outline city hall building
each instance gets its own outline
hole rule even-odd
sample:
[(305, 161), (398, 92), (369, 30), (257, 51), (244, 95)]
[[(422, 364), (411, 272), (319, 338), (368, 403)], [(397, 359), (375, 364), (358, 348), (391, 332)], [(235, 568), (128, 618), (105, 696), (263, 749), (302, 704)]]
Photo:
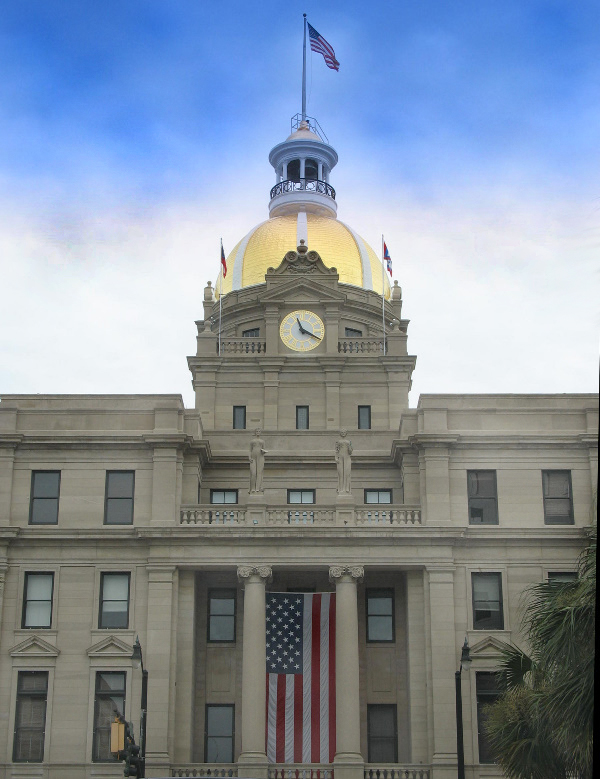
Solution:
[[(502, 641), (524, 645), (518, 618), (524, 588), (549, 577), (572, 577), (592, 519), (596, 496), (598, 401), (597, 395), (422, 395), (414, 409), (407, 400), (416, 359), (410, 352), (400, 286), (390, 284), (375, 251), (349, 226), (338, 220), (336, 193), (329, 179), (338, 157), (314, 121), (295, 121), (291, 135), (269, 153), (275, 173), (267, 220), (250, 231), (228, 256), (226, 275), (207, 285), (197, 323), (197, 352), (188, 358), (196, 405), (186, 409), (179, 395), (4, 395), (0, 404), (0, 771), (2, 779), (101, 779), (122, 776), (122, 765), (111, 756), (109, 734), (114, 711), (121, 711), (139, 736), (142, 673), (131, 658), (138, 635), (148, 676), (147, 776), (249, 776), (263, 779), (448, 779), (457, 773), (456, 677), (466, 636), (472, 662), (460, 672), (466, 776), (498, 778), (482, 728), (482, 707), (497, 695), (496, 675)], [(300, 606), (278, 628), (288, 600)]]

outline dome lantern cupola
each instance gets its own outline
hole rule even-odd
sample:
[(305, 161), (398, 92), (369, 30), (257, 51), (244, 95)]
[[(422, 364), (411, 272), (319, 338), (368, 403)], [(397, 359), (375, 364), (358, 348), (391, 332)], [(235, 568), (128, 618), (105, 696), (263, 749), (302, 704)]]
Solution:
[(269, 161), (275, 170), (276, 182), (270, 193), (269, 216), (274, 217), (296, 214), (300, 211), (335, 218), (337, 213), (337, 205), (335, 199), (335, 191), (329, 183), (329, 174), (338, 161), (338, 154), (329, 144), (326, 136), (315, 119), (297, 114), (292, 120), (292, 132), (286, 140), (273, 148), (269, 155)]

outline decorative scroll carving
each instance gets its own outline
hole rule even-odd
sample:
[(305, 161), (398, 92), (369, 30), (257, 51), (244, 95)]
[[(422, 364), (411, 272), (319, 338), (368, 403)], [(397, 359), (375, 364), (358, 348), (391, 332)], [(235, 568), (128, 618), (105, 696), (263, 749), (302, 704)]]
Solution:
[(249, 460), (250, 460), (250, 485), (249, 494), (259, 494), (263, 492), (263, 479), (265, 455), (268, 452), (264, 448), (265, 441), (260, 437), (261, 431), (258, 427), (255, 431), (255, 437), (251, 440)]
[(261, 579), (268, 580), (272, 579), (272, 567), (265, 565), (261, 565), (259, 566), (238, 566), (237, 571), (238, 580), (243, 583), (251, 577), (254, 576), (259, 576)]
[(296, 251), (288, 251), (284, 256), (281, 263), (277, 268), (269, 267), (266, 275), (280, 275), (287, 272), (307, 274), (317, 272), (324, 275), (337, 277), (337, 269), (333, 267), (329, 269), (324, 263), (318, 252), (313, 250), (309, 251), (304, 239), (301, 239)]
[(329, 580), (334, 581), (343, 577), (344, 576), (349, 576), (359, 581), (362, 581), (364, 577), (364, 567), (359, 565), (355, 565), (353, 566), (330, 566), (329, 571)]
[(335, 449), (336, 453), (335, 460), (337, 465), (338, 481), (337, 493), (342, 495), (351, 494), (351, 457), (353, 449), (350, 439), (347, 439), (347, 431), (343, 428), (340, 432), (340, 439), (336, 442)]

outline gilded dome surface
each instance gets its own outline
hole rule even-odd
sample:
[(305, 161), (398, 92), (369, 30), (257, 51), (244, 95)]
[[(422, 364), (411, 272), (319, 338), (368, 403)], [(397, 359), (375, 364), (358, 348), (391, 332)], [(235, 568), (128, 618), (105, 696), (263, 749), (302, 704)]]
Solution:
[(215, 287), (217, 298), (221, 293), (221, 285), (224, 294), (254, 285), (265, 283), (265, 275), (269, 267), (277, 267), (287, 252), (296, 249), (300, 238), (304, 238), (309, 250), (318, 252), (326, 266), (337, 268), (341, 282), (382, 293), (382, 282), (385, 288), (385, 297), (389, 299), (391, 290), (387, 275), (382, 272), (382, 263), (369, 245), (349, 227), (335, 218), (325, 217), (310, 213), (300, 213), (270, 218), (252, 229), (234, 248), (227, 257), (227, 273), (224, 280), (219, 274)]

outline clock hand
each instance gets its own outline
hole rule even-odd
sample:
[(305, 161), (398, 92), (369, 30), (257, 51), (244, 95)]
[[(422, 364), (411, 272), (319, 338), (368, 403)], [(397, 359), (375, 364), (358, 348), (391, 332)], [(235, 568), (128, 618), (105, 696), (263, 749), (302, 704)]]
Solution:
[(314, 333), (312, 332), (307, 332), (307, 334), (319, 340), (322, 340), (322, 338), (318, 336)]
[(297, 322), (299, 326), (300, 332), (303, 334), (310, 334), (309, 331), (305, 330), (300, 321), (298, 317), (296, 317)]

